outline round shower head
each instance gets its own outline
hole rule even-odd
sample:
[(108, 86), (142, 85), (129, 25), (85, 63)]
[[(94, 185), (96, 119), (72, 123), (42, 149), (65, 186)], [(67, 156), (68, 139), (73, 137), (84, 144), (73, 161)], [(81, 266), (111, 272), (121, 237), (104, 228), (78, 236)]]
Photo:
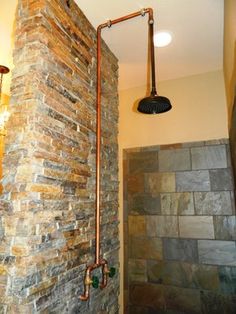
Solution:
[(8, 67), (1, 65), (0, 66), (0, 73), (2, 74), (6, 74), (10, 71)]
[(172, 107), (172, 106), (169, 99), (163, 96), (154, 95), (153, 97), (152, 95), (150, 96), (145, 98), (140, 101), (137, 109), (139, 112), (147, 114), (157, 114), (169, 111)]

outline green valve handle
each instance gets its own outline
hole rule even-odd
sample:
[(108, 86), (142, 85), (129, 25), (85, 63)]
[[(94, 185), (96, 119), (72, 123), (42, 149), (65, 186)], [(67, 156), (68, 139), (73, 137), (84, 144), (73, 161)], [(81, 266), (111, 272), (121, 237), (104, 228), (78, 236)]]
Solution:
[(109, 277), (112, 278), (115, 276), (116, 272), (116, 268), (114, 267), (110, 267), (109, 272)]
[(99, 280), (97, 276), (92, 276), (92, 287), (96, 289), (99, 287)]

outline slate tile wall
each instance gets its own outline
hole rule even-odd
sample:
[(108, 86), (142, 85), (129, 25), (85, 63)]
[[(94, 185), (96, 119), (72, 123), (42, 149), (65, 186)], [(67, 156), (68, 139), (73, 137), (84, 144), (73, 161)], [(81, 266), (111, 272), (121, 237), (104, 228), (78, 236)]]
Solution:
[(236, 313), (236, 223), (233, 179), (230, 158), (229, 144), (227, 139), (210, 141), (148, 147), (125, 150), (124, 155), (124, 209), (125, 223), (127, 227), (124, 235), (126, 255), (125, 260), (125, 275), (126, 313), (201, 314), (230, 314)]

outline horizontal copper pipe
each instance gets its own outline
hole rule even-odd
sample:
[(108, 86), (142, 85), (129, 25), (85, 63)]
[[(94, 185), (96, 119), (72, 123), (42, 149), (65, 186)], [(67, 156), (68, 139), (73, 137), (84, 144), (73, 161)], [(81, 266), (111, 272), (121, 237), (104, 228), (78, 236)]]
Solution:
[(145, 8), (141, 10), (125, 16), (112, 20), (109, 21), (105, 23), (99, 25), (98, 28), (99, 29), (105, 28), (106, 27), (110, 27), (115, 24), (131, 19), (140, 16), (144, 16), (147, 12), (149, 15), (149, 19), (153, 19), (153, 9), (151, 8)]

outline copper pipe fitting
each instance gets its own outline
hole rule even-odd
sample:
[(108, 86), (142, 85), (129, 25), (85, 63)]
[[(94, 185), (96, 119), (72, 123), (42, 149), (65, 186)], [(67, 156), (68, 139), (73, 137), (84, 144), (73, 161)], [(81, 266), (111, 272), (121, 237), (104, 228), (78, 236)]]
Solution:
[(92, 281), (91, 277), (92, 271), (100, 267), (103, 267), (103, 278), (102, 282), (100, 286), (101, 289), (105, 288), (107, 284), (107, 275), (109, 272), (108, 266), (108, 262), (104, 259), (100, 261), (99, 264), (93, 264), (88, 266), (86, 270), (84, 281), (84, 294), (79, 297), (81, 301), (87, 301), (89, 298), (90, 291), (90, 287), (93, 281)]
[(91, 264), (93, 265), (88, 266), (86, 270), (84, 282), (84, 294), (79, 296), (80, 300), (85, 301), (87, 301), (89, 298), (90, 290), (90, 286), (92, 282), (91, 277), (91, 272), (95, 269), (97, 265), (95, 264)]
[(102, 277), (102, 282), (100, 286), (102, 290), (104, 288), (108, 285), (107, 284), (109, 271), (108, 266), (108, 264), (106, 260), (102, 268), (102, 272), (103, 276)]

